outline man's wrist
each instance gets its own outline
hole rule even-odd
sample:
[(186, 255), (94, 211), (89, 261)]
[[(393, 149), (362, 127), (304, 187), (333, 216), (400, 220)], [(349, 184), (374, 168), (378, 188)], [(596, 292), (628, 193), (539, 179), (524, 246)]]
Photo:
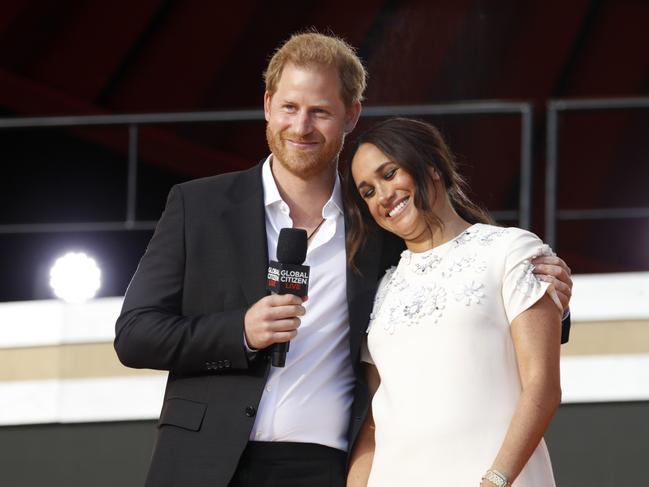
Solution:
[(249, 358), (253, 358), (259, 350), (253, 348), (249, 345), (244, 332), (243, 337), (244, 345)]

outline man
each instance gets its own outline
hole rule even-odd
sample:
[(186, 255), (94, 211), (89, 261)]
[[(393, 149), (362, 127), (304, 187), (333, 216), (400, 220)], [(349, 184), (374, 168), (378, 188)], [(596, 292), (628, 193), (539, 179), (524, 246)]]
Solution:
[[(358, 263), (361, 276), (345, 268), (344, 216), (336, 163), (346, 135), (353, 130), (359, 117), (367, 73), (350, 46), (335, 37), (309, 33), (294, 36), (274, 54), (267, 69), (264, 102), (268, 141), (272, 154), (262, 163), (249, 170), (189, 182), (172, 188), (165, 210), (130, 285), (116, 327), (115, 349), (126, 366), (169, 370), (169, 375), (155, 449), (147, 481), (148, 486), (344, 486), (347, 452), (367, 410), (367, 393), (357, 357), (381, 272), (397, 259), (402, 245), (385, 234), (368, 243)], [(312, 267), (308, 302), (291, 295), (267, 295), (265, 288), (268, 259), (274, 259), (279, 230), (284, 227), (305, 228), (309, 236), (306, 263)], [(270, 367), (268, 346), (292, 340), (285, 368)], [(542, 272), (562, 274), (561, 267), (551, 266)]]

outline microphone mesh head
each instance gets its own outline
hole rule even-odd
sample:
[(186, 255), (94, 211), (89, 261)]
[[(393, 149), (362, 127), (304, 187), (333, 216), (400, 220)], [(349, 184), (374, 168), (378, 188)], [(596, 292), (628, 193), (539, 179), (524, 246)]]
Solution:
[(279, 235), (277, 249), (277, 262), (297, 265), (301, 265), (304, 261), (306, 257), (307, 247), (307, 234), (306, 230), (297, 228), (282, 228)]

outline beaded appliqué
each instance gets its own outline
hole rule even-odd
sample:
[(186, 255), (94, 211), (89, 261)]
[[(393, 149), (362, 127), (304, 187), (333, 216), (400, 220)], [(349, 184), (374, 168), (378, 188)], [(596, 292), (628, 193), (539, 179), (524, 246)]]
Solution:
[(479, 260), (477, 254), (472, 254), (474, 255), (457, 257), (451, 260), (446, 270), (442, 272), (442, 277), (446, 278), (450, 278), (455, 274), (467, 270), (472, 269), (477, 273), (484, 272), (487, 268), (487, 263), (483, 260)]
[(373, 309), (371, 313), (370, 313), (368, 326), (366, 331), (368, 334), (382, 306), (391, 284), (394, 278), (394, 275), (396, 270), (396, 266), (392, 266), (391, 268), (387, 269), (376, 294), (373, 305)]
[(387, 314), (388, 318), (383, 327), (388, 333), (393, 334), (397, 327), (405, 325), (410, 326), (418, 325), (424, 318), (431, 317), (434, 324), (442, 317), (446, 304), (446, 290), (442, 287), (434, 284), (431, 286), (422, 286), (412, 289), (414, 286), (409, 286), (407, 293), (400, 293), (396, 299), (388, 303)]
[(441, 262), (441, 258), (436, 254), (432, 254), (421, 259), (421, 262), (415, 262), (413, 272), (418, 275), (423, 275), (428, 273), (432, 270), (439, 266)]
[(370, 316), (367, 332), (369, 332), (374, 323), (379, 316), (383, 317), (384, 321), (383, 327), (388, 333), (393, 334), (398, 326), (412, 326), (421, 322), (423, 318), (432, 316), (434, 324), (442, 317), (446, 304), (446, 290), (437, 284), (417, 286), (410, 285), (395, 267), (387, 270), (384, 279), (385, 285), (381, 286), (376, 296), (373, 311)]
[(463, 302), (467, 307), (473, 303), (480, 304), (482, 299), (485, 297), (484, 289), (484, 285), (474, 281), (470, 281), (472, 282), (465, 283), (458, 286), (455, 291), (455, 297), (456, 301)]
[(500, 237), (505, 233), (507, 229), (501, 227), (501, 229), (485, 231), (479, 238), (478, 243), (482, 246), (487, 246), (494, 242), (496, 238)]
[[(522, 268), (521, 273), (516, 282), (516, 290), (528, 297), (532, 295), (537, 290), (540, 285), (538, 277), (533, 273), (535, 266), (532, 264), (531, 259), (526, 259), (520, 264)], [(554, 255), (554, 253), (548, 245), (544, 244), (538, 248), (537, 252), (536, 252), (533, 257)]]
[(478, 233), (475, 229), (469, 228), (459, 235), (454, 241), (454, 247), (456, 248), (464, 245), (476, 238)]

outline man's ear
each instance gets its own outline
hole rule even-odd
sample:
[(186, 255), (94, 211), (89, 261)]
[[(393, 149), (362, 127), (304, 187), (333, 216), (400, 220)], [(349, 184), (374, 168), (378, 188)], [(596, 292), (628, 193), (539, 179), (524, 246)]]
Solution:
[(264, 96), (264, 109), (265, 119), (268, 123), (270, 119), (270, 106), (272, 98), (272, 94), (267, 91), (265, 91)]
[(348, 134), (353, 131), (359, 119), (362, 109), (360, 101), (354, 101), (350, 107), (346, 108), (345, 121), (345, 133)]

